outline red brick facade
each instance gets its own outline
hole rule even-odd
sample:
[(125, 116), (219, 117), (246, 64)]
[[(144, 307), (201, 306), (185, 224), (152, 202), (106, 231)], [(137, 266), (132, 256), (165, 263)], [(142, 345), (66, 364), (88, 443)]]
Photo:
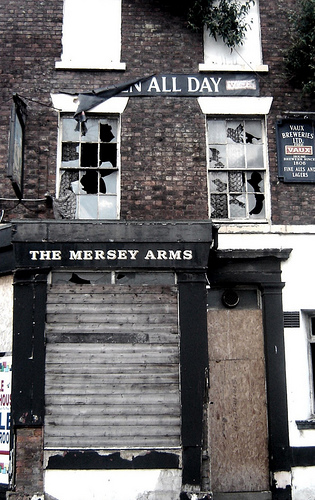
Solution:
[[(201, 33), (194, 33), (187, 26), (185, 17), (180, 15), (180, 2), (176, 11), (158, 0), (122, 0), (122, 46), (121, 61), (126, 63), (126, 71), (82, 71), (55, 69), (55, 62), (61, 59), (63, 0), (8, 0), (0, 11), (0, 32), (2, 43), (0, 62), (0, 95), (1, 103), (0, 128), (0, 172), (1, 178), (0, 211), (4, 224), (16, 219), (54, 219), (49, 196), (56, 196), (56, 178), (58, 111), (53, 108), (51, 94), (86, 91), (117, 84), (152, 74), (199, 73), (199, 63), (203, 63), (203, 38)], [(130, 98), (121, 122), (121, 219), (127, 221), (160, 220), (189, 221), (209, 219), (207, 173), (205, 119), (196, 99), (191, 97), (141, 97)], [(284, 72), (283, 56), (289, 28), (288, 10), (296, 4), (292, 0), (260, 0), (263, 63), (269, 66), (269, 71), (258, 75), (261, 97), (274, 97), (268, 120), (268, 156), (271, 193), (271, 223), (276, 224), (314, 224), (315, 210), (315, 193), (314, 184), (299, 183), (285, 184), (278, 179), (275, 127), (276, 121), (288, 111), (313, 111), (312, 102), (291, 86)], [(16, 488), (9, 496), (18, 500), (30, 499), (30, 493), (43, 492), (43, 451), (42, 428), (17, 428), (14, 484)], [(23, 200), (19, 202), (7, 177), (8, 139), (12, 96), (15, 92), (27, 103), (24, 182)], [(84, 36), (84, 27), (78, 27), (78, 37)]]
[[(10, 2), (3, 10), (0, 23), (3, 43), (0, 80), (2, 101), (0, 150), (2, 181), (1, 197), (13, 200), (0, 202), (0, 208), (5, 210), (3, 222), (15, 218), (52, 218), (52, 212), (44, 202), (23, 202), (18, 204), (6, 173), (9, 119), (12, 93), (16, 93), (25, 98), (28, 108), (25, 159), (24, 198), (43, 199), (46, 192), (55, 195), (56, 152), (57, 142), (57, 112), (52, 109), (50, 95), (64, 90), (73, 92), (93, 89), (126, 81), (135, 77), (157, 73), (198, 73), (198, 64), (203, 61), (202, 36), (189, 30), (185, 24), (185, 19), (175, 14), (160, 2), (123, 2), (122, 21), (122, 60), (127, 66), (126, 72), (110, 71), (85, 72), (55, 69), (55, 61), (60, 59), (62, 26), (62, 0), (57, 0), (47, 7), (46, 2)], [(125, 219), (204, 219), (208, 217), (207, 197), (205, 135), (204, 118), (195, 99), (155, 98), (131, 98), (123, 116), (121, 155), (122, 162), (121, 217)], [(291, 88), (284, 73), (282, 49), (285, 49), (284, 36), (288, 28), (288, 2), (260, 1), (264, 64), (269, 64), (269, 73), (259, 75), (261, 96), (272, 96), (274, 100), (268, 120), (269, 158), (273, 224), (301, 224), (313, 222), (314, 190), (312, 184), (284, 184), (278, 181), (275, 139), (275, 120), (288, 110), (309, 111), (311, 103), (301, 97), (300, 93)]]

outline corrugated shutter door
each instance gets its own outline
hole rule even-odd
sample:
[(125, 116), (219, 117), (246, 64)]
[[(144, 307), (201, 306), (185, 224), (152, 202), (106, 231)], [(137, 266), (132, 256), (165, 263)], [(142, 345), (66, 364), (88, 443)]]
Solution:
[(79, 285), (62, 284), (51, 286), (48, 292), (46, 334), (46, 372), (45, 391), (46, 405), (45, 428), (45, 448), (72, 449), (91, 448), (95, 449), (162, 448), (178, 447), (180, 443), (179, 358), (179, 347), (177, 317), (177, 297), (176, 288), (171, 286)]

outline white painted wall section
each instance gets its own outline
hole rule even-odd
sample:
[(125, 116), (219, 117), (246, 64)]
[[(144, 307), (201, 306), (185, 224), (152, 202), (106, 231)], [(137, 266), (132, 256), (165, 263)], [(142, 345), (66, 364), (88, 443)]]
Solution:
[(315, 274), (314, 258), (315, 252), (315, 226), (275, 226), (262, 224), (262, 225), (224, 226), (220, 227), (218, 236), (219, 250), (230, 249), (292, 249), (289, 259), (282, 263), (282, 274), (281, 279), (285, 284), (282, 292), (283, 296), (283, 308), (284, 312), (300, 311), (300, 328), (285, 328), (284, 332), (285, 340), (285, 346), (288, 404), (289, 429), (290, 445), (300, 447), (315, 446), (315, 429), (298, 430), (296, 420), (306, 420), (312, 417), (313, 407), (308, 347), (308, 334), (307, 313), (315, 314), (315, 296), (314, 292)]
[(1, 298), (0, 305), (0, 352), (5, 352), (7, 353), (12, 352), (12, 336), (13, 314), (13, 279), (11, 275), (9, 276), (0, 276), (0, 294)]
[(297, 468), (292, 468), (292, 500), (314, 500), (315, 496), (315, 467), (306, 467), (304, 468), (301, 467)]
[(163, 500), (178, 500), (181, 486), (181, 471), (173, 469), (171, 470), (162, 470), (158, 469), (156, 470), (45, 470), (45, 494), (50, 496), (55, 500)]
[(90, 0), (87, 2), (84, 0), (64, 0), (63, 25), (62, 50), (61, 61), (56, 62), (56, 68), (91, 69), (125, 69), (125, 64), (120, 62), (121, 50), (121, 0)]

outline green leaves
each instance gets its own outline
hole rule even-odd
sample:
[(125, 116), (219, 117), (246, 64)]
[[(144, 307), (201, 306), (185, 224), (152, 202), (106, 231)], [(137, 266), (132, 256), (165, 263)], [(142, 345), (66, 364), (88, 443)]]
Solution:
[(232, 49), (234, 47), (238, 45), (242, 45), (245, 33), (249, 26), (246, 17), (252, 4), (255, 4), (254, 0), (245, 0), (241, 2), (237, 0), (195, 0), (188, 13), (188, 21), (189, 25), (192, 29), (200, 31), (205, 27), (209, 30), (209, 34), (217, 40), (220, 36), (226, 45)]
[(297, 10), (291, 13), (290, 18), (292, 29), (289, 48), (285, 51), (285, 68), (288, 75), (293, 86), (297, 88), (302, 89), (303, 93), (315, 96), (315, 0), (300, 0), (299, 7)]

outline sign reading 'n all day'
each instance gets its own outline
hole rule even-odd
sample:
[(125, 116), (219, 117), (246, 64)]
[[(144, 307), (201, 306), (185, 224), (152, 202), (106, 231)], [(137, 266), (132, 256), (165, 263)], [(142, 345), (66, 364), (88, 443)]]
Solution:
[(229, 74), (214, 74), (174, 74), (154, 75), (146, 80), (135, 83), (120, 93), (121, 96), (126, 95), (131, 96), (166, 96), (189, 97), (212, 96), (226, 96), (230, 95), (257, 96), (259, 93), (259, 85), (258, 80), (255, 76), (247, 74)]
[(315, 182), (315, 123), (313, 120), (299, 119), (283, 119), (277, 123), (277, 142), (278, 164), (279, 178), (285, 182)]

